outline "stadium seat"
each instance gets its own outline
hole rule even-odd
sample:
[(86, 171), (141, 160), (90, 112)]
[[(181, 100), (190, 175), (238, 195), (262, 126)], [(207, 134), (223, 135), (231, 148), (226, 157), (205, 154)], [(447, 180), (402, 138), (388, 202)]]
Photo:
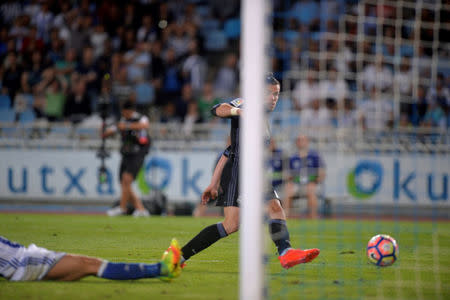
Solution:
[(442, 66), (438, 66), (438, 73), (442, 73), (445, 77), (449, 77), (450, 75), (450, 67), (446, 66), (448, 65), (444, 65)]
[(19, 118), (19, 122), (22, 123), (29, 123), (34, 122), (35, 118), (35, 114), (33, 110), (29, 109), (28, 109), (21, 113), (20, 112)]
[(282, 129), (286, 129), (291, 128), (300, 127), (300, 117), (298, 112), (294, 111), (284, 111), (286, 112), (279, 111), (275, 111), (271, 113), (270, 118), (272, 124), (280, 126)]
[(1, 128), (1, 137), (4, 138), (9, 138), (9, 139), (13, 138), (17, 138), (21, 137), (21, 130), (15, 126), (9, 126)]
[(29, 108), (31, 108), (33, 105), (34, 100), (34, 96), (31, 94), (23, 94), (23, 95), (27, 102)]
[(239, 18), (234, 18), (226, 21), (224, 25), (224, 30), (225, 34), (228, 39), (235, 39), (239, 38), (241, 31), (241, 22)]
[(319, 10), (320, 12), (319, 5), (314, 1), (305, 1), (303, 2), (298, 4), (294, 6), (294, 10), (293, 13), (298, 20), (302, 23), (307, 25), (311, 23), (311, 21), (319, 17)]
[(200, 30), (203, 36), (209, 35), (207, 34), (212, 31), (218, 30), (220, 26), (220, 22), (218, 20), (214, 19), (206, 19), (205, 21), (204, 19), (201, 25)]
[(11, 100), (9, 96), (10, 95), (0, 95), (0, 110), (7, 109), (9, 109), (11, 105)]
[[(269, 122), (275, 126), (278, 127), (281, 125), (282, 121), (282, 113), (278, 111), (279, 112), (275, 111), (268, 115)], [(273, 131), (276, 128), (272, 128)]]
[(205, 48), (210, 51), (219, 51), (224, 50), (227, 46), (227, 40), (226, 36), (224, 32), (220, 30), (211, 30), (206, 34), (205, 39)]
[(139, 104), (144, 104), (142, 105), (150, 104), (154, 101), (155, 93), (153, 86), (147, 82), (139, 82), (141, 83), (136, 84), (135, 88), (136, 94), (136, 103)]
[(287, 30), (283, 32), (283, 37), (289, 44), (293, 44), (294, 43), (299, 39), (300, 35), (301, 34), (297, 31), (293, 30)]
[(315, 41), (320, 41), (324, 35), (324, 33), (320, 32), (312, 32), (310, 36), (311, 39)]
[(301, 122), (300, 121), (300, 117), (298, 113), (296, 112), (294, 112), (290, 114), (286, 121), (285, 125), (296, 127), (300, 127)]
[(289, 100), (291, 99), (285, 98), (280, 98), (278, 102), (276, 108), (275, 106), (274, 112), (292, 111), (292, 101)]
[(211, 8), (209, 6), (205, 5), (197, 5), (196, 8), (196, 12), (200, 17), (205, 18), (206, 18), (211, 15)]
[(401, 44), (400, 49), (401, 56), (405, 56), (412, 57), (414, 54), (414, 49), (412, 45), (402, 45)]
[(7, 108), (3, 108), (5, 109), (0, 109), (0, 122), (14, 122), (15, 120), (15, 112), (13, 109)]

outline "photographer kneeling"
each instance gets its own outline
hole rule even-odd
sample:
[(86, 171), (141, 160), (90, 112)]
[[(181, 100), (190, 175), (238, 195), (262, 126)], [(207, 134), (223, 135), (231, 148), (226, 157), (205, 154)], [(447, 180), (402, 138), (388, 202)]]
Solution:
[(132, 101), (127, 101), (122, 105), (121, 114), (121, 118), (117, 125), (110, 126), (104, 131), (103, 136), (105, 138), (120, 132), (122, 141), (121, 150), (122, 159), (120, 166), (120, 176), (121, 192), (120, 205), (116, 207), (112, 208), (107, 211), (107, 215), (112, 216), (117, 216), (126, 214), (128, 201), (133, 205), (135, 209), (133, 213), (133, 217), (147, 217), (150, 215), (143, 205), (139, 198), (133, 190), (132, 185), (144, 161), (145, 157), (149, 150), (150, 146), (150, 139), (147, 131), (149, 127), (149, 122), (147, 117), (136, 112), (135, 105)]

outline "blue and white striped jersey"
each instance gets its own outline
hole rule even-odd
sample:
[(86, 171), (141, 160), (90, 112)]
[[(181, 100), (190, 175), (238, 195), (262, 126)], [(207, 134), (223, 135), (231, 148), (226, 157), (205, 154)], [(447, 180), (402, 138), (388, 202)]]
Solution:
[(41, 280), (48, 272), (66, 253), (50, 251), (32, 244), (27, 247), (9, 240), (1, 236), (0, 237), (0, 275), (9, 280), (18, 281)]

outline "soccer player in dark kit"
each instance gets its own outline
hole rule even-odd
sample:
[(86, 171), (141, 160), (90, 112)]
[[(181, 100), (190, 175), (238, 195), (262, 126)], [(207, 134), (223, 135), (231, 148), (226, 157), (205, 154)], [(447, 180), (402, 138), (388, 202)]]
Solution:
[[(182, 248), (182, 264), (192, 256), (207, 248), (219, 240), (239, 230), (239, 202), (246, 200), (240, 198), (239, 189), (240, 132), (240, 117), (243, 111), (243, 99), (238, 98), (228, 103), (218, 104), (212, 108), (212, 114), (218, 117), (231, 119), (231, 144), (224, 152), (216, 166), (210, 184), (204, 191), (202, 195), (202, 203), (205, 204), (212, 199), (218, 198), (216, 205), (224, 207), (224, 221), (211, 225), (205, 228)], [(278, 258), (283, 268), (290, 268), (298, 264), (310, 262), (319, 255), (320, 249), (312, 249), (304, 250), (291, 248), (289, 232), (286, 225), (286, 216), (280, 200), (276, 191), (271, 189), (266, 196), (269, 219), (269, 230), (271, 237), (277, 248), (279, 254)], [(268, 74), (265, 79), (267, 86), (266, 100), (262, 104), (267, 106), (267, 111), (273, 111), (277, 103), (280, 91), (280, 82), (274, 78), (272, 74)]]
[(120, 131), (122, 141), (120, 150), (122, 157), (119, 174), (121, 189), (121, 197), (119, 206), (113, 207), (107, 211), (107, 215), (112, 216), (126, 215), (127, 205), (128, 201), (133, 205), (135, 209), (133, 213), (133, 217), (149, 217), (149, 212), (145, 208), (141, 200), (133, 190), (132, 184), (144, 162), (145, 157), (149, 151), (150, 145), (150, 138), (147, 131), (149, 127), (149, 122), (147, 117), (137, 112), (135, 108), (135, 103), (131, 101), (127, 101), (123, 103), (121, 111), (122, 116), (117, 125), (113, 125), (107, 128), (103, 135), (105, 137), (109, 137)]

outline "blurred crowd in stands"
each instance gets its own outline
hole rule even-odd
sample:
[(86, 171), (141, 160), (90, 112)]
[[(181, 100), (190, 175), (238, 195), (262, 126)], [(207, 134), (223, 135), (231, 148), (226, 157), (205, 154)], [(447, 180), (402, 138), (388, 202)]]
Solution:
[[(140, 111), (148, 115), (152, 121), (193, 123), (212, 122), (209, 110), (215, 103), (239, 96), (240, 0), (170, 0), (166, 1), (148, 0), (123, 1), (105, 0), (38, 0), (18, 1), (6, 0), (0, 6), (0, 121), (14, 121), (29, 122), (40, 119), (78, 123), (96, 114), (99, 101), (110, 101), (112, 114), (118, 118), (121, 104), (126, 99), (134, 99)], [(389, 24), (381, 26), (385, 43), (381, 50), (369, 39), (361, 45), (348, 37), (343, 43), (338, 39), (324, 38), (326, 33), (339, 33), (339, 18), (345, 14), (356, 15), (357, 1), (340, 1), (318, 0), (290, 1), (274, 0), (274, 32), (272, 53), (272, 69), (282, 84), (288, 71), (303, 70), (307, 74), (292, 87), (292, 102), (290, 107), (299, 117), (304, 127), (355, 127), (358, 123), (369, 129), (382, 129), (392, 126), (418, 126), (447, 128), (450, 122), (449, 109), (450, 102), (448, 69), (438, 74), (430, 74), (432, 46), (420, 46), (418, 56), (414, 55), (413, 45), (396, 43), (396, 27)], [(438, 33), (440, 58), (448, 61), (449, 11), (444, 9), (438, 17), (431, 10), (423, 9), (422, 22), (439, 21), (446, 25)], [(365, 14), (364, 36), (377, 36), (377, 19), (382, 13), (385, 18), (395, 19), (397, 10), (387, 6), (367, 5)], [(400, 31), (403, 39), (413, 41), (417, 36), (414, 26), (407, 22), (415, 19), (414, 9), (404, 10), (402, 17), (405, 25)], [(413, 82), (413, 63), (419, 66), (419, 78), (436, 78), (433, 85)], [(420, 30), (419, 40), (431, 42), (436, 38), (435, 30), (427, 28)], [(393, 95), (396, 91), (401, 95), (400, 118), (394, 119)], [(345, 33), (356, 34), (358, 25), (356, 21), (345, 22)], [(360, 51), (367, 60), (357, 59)], [(317, 76), (321, 72), (326, 73), (325, 77)], [(325, 59), (318, 53), (327, 53)]]
[[(31, 1), (5, 1), (0, 6), (1, 19), (0, 40), (0, 68), (1, 100), (3, 109), (20, 113), (30, 109), (30, 118), (44, 118), (51, 122), (56, 121), (80, 122), (96, 112), (99, 101), (110, 101), (111, 113), (118, 117), (121, 103), (128, 99), (134, 100), (142, 112), (148, 113), (151, 107), (157, 108), (156, 121), (166, 122), (190, 120), (196, 122), (210, 120), (209, 108), (223, 98), (230, 98), (236, 95), (238, 83), (238, 62), (236, 47), (228, 46), (239, 37), (239, 1), (208, 1), (202, 5), (189, 1), (112, 1), (100, 0), (63, 1), (57, 0)], [(229, 20), (235, 22), (227, 36), (223, 26), (230, 27)]]
[(375, 1), (333, 1), (329, 0), (315, 1), (295, 1), (287, 7), (280, 5), (275, 14), (274, 30), (275, 34), (272, 67), (281, 80), (291, 71), (301, 71), (305, 74), (301, 80), (293, 81), (292, 99), (294, 108), (300, 111), (300, 124), (307, 127), (337, 127), (352, 128), (359, 125), (365, 128), (377, 130), (395, 127), (421, 127), (448, 128), (450, 124), (450, 95), (449, 91), (450, 81), (450, 0), (441, 1), (442, 6), (436, 1), (424, 1), (424, 6), (419, 6), (413, 1), (394, 1), (382, 3)]

